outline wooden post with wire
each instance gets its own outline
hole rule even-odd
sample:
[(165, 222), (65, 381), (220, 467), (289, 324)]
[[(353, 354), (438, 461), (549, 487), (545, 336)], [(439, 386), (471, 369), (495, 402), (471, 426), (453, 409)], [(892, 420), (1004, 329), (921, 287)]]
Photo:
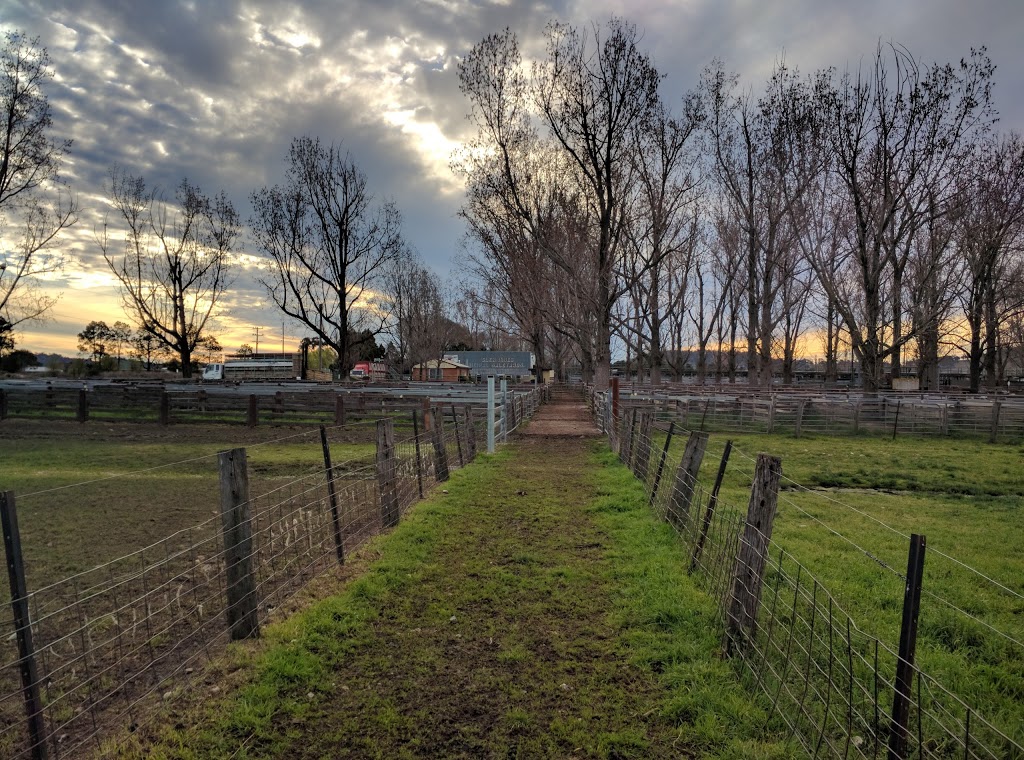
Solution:
[(377, 421), (376, 428), (376, 473), (380, 497), (382, 528), (392, 528), (398, 523), (400, 514), (396, 480), (396, 469), (394, 435), (394, 424), (392, 419), (382, 419)]
[(709, 434), (701, 431), (692, 431), (688, 439), (684, 452), (677, 469), (674, 487), (669, 503), (667, 518), (672, 525), (679, 530), (687, 529), (689, 524), (689, 515), (698, 474), (708, 442)]
[(453, 421), (459, 466), (460, 468), (465, 466), (462, 437), (459, 424), (457, 411), (455, 406), (453, 403), (451, 410)]
[(324, 424), (319, 426), (327, 484), (330, 510), (337, 557), (339, 564), (344, 564), (344, 556), (343, 539), (339, 516), (334, 474), (329, 445)]
[(733, 443), (730, 438), (726, 443), (712, 492), (710, 496), (702, 523), (701, 530), (693, 550), (689, 572), (692, 574), (700, 560), (703, 549), (717, 505), (719, 492), (724, 478)]
[(435, 474), (437, 482), (443, 482), (449, 480), (449, 471), (446, 444), (444, 439), (443, 416), (439, 408), (431, 408), (430, 413), (431, 422), (429, 426), (435, 457)]
[(224, 549), (227, 599), (227, 615), (231, 639), (236, 640), (259, 637), (259, 628), (255, 582), (249, 484), (245, 448), (237, 448), (219, 453), (222, 530)]
[(727, 602), (725, 649), (730, 656), (745, 646), (747, 641), (754, 636), (763, 578), (777, 505), (782, 470), (780, 458), (761, 453), (758, 456), (745, 525), (733, 570), (729, 598)]
[(636, 444), (636, 451), (634, 457), (634, 473), (642, 482), (646, 480), (651, 450), (651, 432), (654, 412), (641, 412), (639, 416), (639, 427)]
[(258, 424), (258, 400), (256, 394), (251, 394), (248, 396), (247, 411), (247, 427), (256, 427)]
[(468, 462), (474, 462), (476, 455), (476, 437), (475, 424), (472, 407), (467, 405), (464, 409), (464, 424), (467, 448)]
[(414, 436), (416, 470), (417, 476), (419, 499), (424, 498), (422, 456), (421, 455), (419, 426), (418, 421), (418, 412), (414, 409), (412, 412), (412, 421)]
[(23, 696), (26, 711), (27, 725), (33, 760), (43, 760), (47, 757), (45, 727), (38, 671), (33, 640), (24, 564), (15, 504), (14, 491), (0, 492), (0, 522), (2, 528), (11, 599), (14, 626), (19, 658), (18, 662)]

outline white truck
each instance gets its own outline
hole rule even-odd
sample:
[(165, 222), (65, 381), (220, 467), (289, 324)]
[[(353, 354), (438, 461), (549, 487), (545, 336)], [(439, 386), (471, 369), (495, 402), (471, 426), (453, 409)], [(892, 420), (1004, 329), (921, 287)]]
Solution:
[(248, 360), (233, 360), (220, 363), (210, 363), (204, 368), (202, 376), (203, 381), (279, 380), (297, 378), (293, 363), (289, 360), (250, 359)]

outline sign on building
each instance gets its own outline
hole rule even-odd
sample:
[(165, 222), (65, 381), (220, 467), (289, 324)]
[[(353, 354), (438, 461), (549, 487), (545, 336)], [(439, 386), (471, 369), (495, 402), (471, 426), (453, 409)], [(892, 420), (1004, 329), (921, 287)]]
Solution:
[(502, 376), (525, 376), (530, 374), (533, 364), (533, 356), (530, 352), (516, 351), (468, 351), (455, 353), (445, 353), (444, 358), (469, 366), (471, 376), (485, 376), (489, 375)]

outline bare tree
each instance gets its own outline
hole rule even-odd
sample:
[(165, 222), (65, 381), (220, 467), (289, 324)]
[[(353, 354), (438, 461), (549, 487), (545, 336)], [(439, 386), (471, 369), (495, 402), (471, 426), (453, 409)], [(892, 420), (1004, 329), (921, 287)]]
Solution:
[(611, 317), (618, 295), (614, 269), (621, 252), (625, 205), (634, 176), (629, 169), (640, 129), (649, 122), (659, 104), (658, 87), (661, 78), (649, 57), (639, 50), (639, 30), (621, 18), (611, 18), (604, 35), (596, 25), (589, 32), (554, 22), (547, 27), (547, 59), (535, 68), (536, 97), (543, 118), (553, 139), (563, 148), (575, 170), (578, 187), (594, 221), (594, 247), (586, 252), (594, 259), (592, 269), (597, 281), (595, 310), (598, 320), (594, 345), (595, 386), (606, 389), (610, 375)]
[(115, 168), (111, 172), (110, 190), (114, 208), (124, 226), (123, 248), (118, 252), (111, 240), (106, 222), (99, 240), (106, 262), (119, 281), (125, 310), (143, 330), (178, 357), (184, 378), (191, 377), (192, 355), (205, 336), (208, 324), (230, 283), (230, 260), (240, 233), (240, 222), (234, 207), (223, 192), (211, 199), (184, 179), (176, 191), (174, 204), (166, 202), (157, 189), (147, 190), (144, 180)]
[(385, 292), (390, 301), (392, 319), (388, 333), (394, 338), (402, 373), (407, 372), (415, 365), (430, 359), (440, 359), (452, 341), (459, 324), (453, 319), (455, 298), (445, 288), (439, 277), (428, 269), (410, 252), (396, 258), (388, 267), (384, 277)]
[(289, 151), (285, 185), (260, 189), (251, 195), (254, 211), (250, 224), (257, 245), (270, 261), (261, 282), (280, 311), (307, 326), (323, 343), (337, 352), (341, 372), (349, 370), (356, 347), (351, 341), (371, 340), (384, 332), (389, 317), (387, 304), (376, 295), (388, 264), (403, 252), (405, 244), (401, 234), (401, 215), (393, 202), (387, 201), (375, 207), (366, 176), (338, 145), (325, 146), (315, 137), (294, 138)]
[[(626, 220), (623, 250), (617, 270), (618, 278), (628, 292), (637, 316), (633, 324), (623, 321), (623, 339), (649, 357), (651, 384), (660, 384), (664, 355), (663, 334), (672, 311), (682, 311), (685, 281), (698, 237), (698, 217), (694, 209), (700, 178), (697, 169), (697, 155), (691, 143), (703, 117), (698, 96), (690, 94), (685, 98), (682, 116), (674, 117), (659, 103), (649, 120), (639, 131), (638, 149), (630, 158), (636, 179), (625, 215)], [(684, 280), (681, 287), (671, 288), (669, 267), (674, 268)]]
[[(770, 383), (776, 331), (780, 323), (791, 319), (793, 303), (787, 303), (788, 278), (796, 245), (790, 211), (812, 184), (819, 169), (807, 147), (815, 141), (814, 81), (801, 80), (797, 74), (780, 62), (772, 73), (763, 96), (755, 101), (750, 93), (737, 93), (738, 78), (726, 74), (717, 63), (705, 71), (702, 87), (708, 110), (708, 135), (716, 177), (729, 206), (728, 213), (738, 220), (745, 273), (748, 382), (765, 386)], [(791, 291), (788, 296), (804, 296), (806, 291)]]
[(967, 352), (970, 364), (970, 390), (979, 392), (983, 373), (990, 388), (998, 382), (997, 348), (1001, 324), (1024, 306), (1015, 296), (1022, 292), (1014, 286), (1019, 262), (1024, 251), (1024, 141), (1018, 134), (1012, 133), (982, 142), (972, 161), (972, 169), (965, 173), (962, 202), (958, 209), (957, 245), (964, 262), (964, 285), (960, 295), (967, 326), (968, 343)]
[(973, 52), (956, 67), (946, 64), (923, 68), (905, 48), (880, 45), (871, 66), (845, 74), (820, 97), (838, 190), (850, 222), (845, 266), (828, 268), (815, 264), (818, 279), (833, 301), (849, 333), (854, 353), (861, 363), (865, 392), (874, 394), (882, 382), (883, 361), (890, 358), (898, 372), (900, 350), (916, 333), (903, 324), (903, 279), (916, 232), (937, 215), (948, 213), (956, 175), (962, 170), (971, 141), (988, 129), (992, 118), (990, 92), (993, 67), (983, 50)]
[(42, 318), (57, 300), (39, 292), (35, 283), (41, 275), (59, 270), (63, 265), (63, 256), (53, 247), (61, 231), (76, 223), (76, 205), (58, 174), (70, 142), (52, 138), (52, 114), (43, 88), (52, 76), (49, 54), (37, 38), (28, 38), (19, 32), (7, 32), (0, 51), (0, 215), (0, 339), (10, 339), (9, 333), (21, 323)]

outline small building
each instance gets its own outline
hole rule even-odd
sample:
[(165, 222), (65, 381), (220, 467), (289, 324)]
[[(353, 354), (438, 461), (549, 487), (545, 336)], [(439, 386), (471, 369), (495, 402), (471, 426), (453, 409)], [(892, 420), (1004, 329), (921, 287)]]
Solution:
[(411, 376), (413, 381), (461, 382), (470, 380), (470, 366), (447, 359), (438, 360), (434, 359), (413, 366)]

